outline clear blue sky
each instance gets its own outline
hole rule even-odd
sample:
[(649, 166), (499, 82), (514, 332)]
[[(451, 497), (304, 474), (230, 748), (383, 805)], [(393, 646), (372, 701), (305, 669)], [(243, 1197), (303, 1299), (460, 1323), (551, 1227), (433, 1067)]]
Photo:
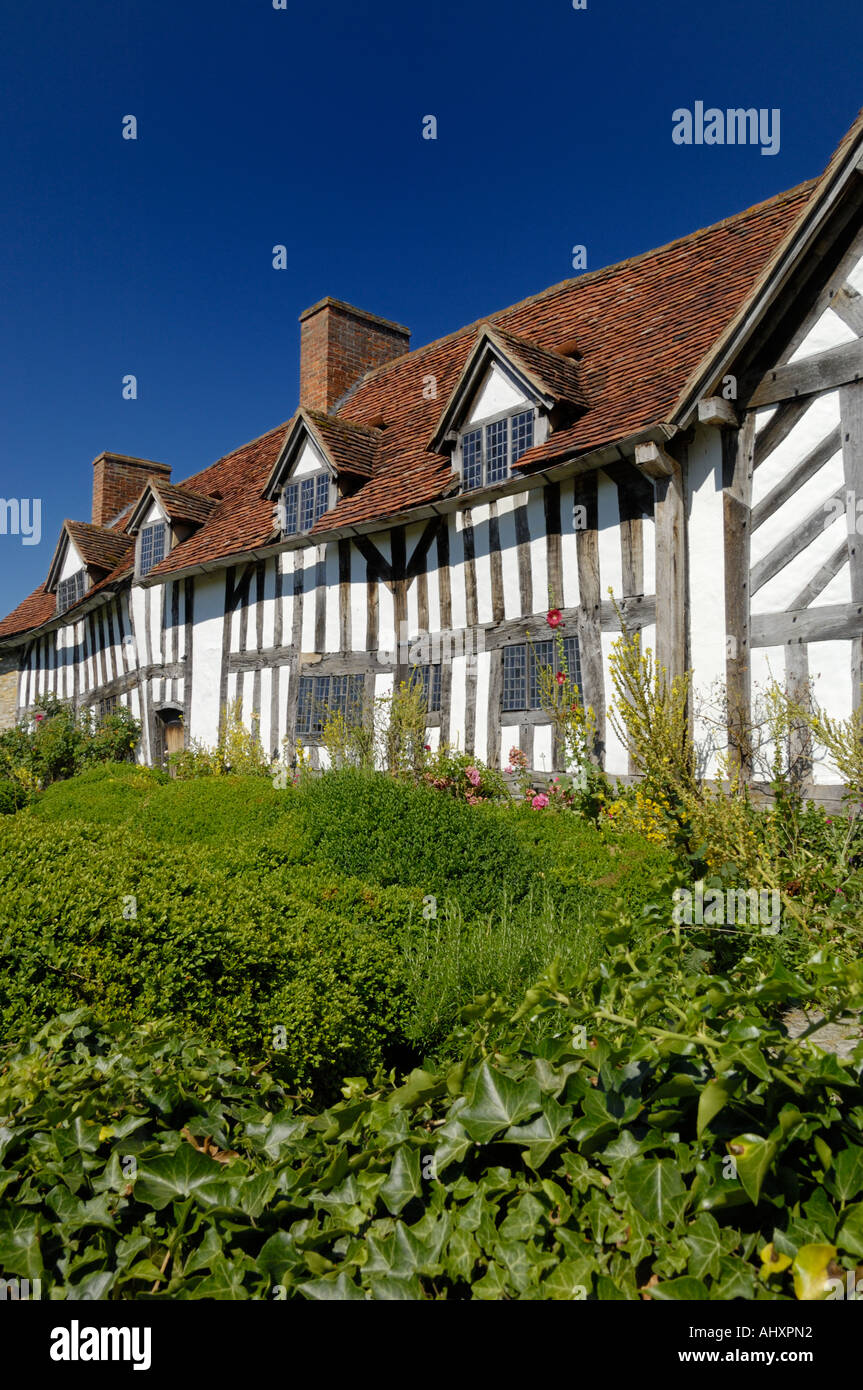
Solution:
[[(581, 12), (568, 0), (288, 1), (284, 11), (267, 0), (85, 0), (84, 4), (7, 6), (3, 17), (0, 164), (3, 333), (0, 378), (0, 495), (43, 498), (42, 544), (0, 535), (0, 614), (5, 614), (44, 577), (63, 517), (89, 519), (92, 458), (103, 448), (171, 463), (175, 482), (291, 415), (297, 403), (299, 311), (328, 293), (409, 325), (416, 346), (571, 275), (571, 246), (584, 243), (592, 270), (706, 225), (819, 172), (863, 101), (859, 72), (863, 9), (844, 0), (732, 0), (710, 7), (692, 0), (590, 0)], [(720, 107), (781, 108), (781, 151), (772, 158), (751, 147), (679, 147), (671, 141), (671, 112), (699, 101)], [(421, 121), (429, 113), (438, 117), (438, 140), (421, 139)], [(272, 269), (272, 246), (288, 246), (288, 270)], [(122, 400), (122, 377), (137, 376), (139, 399)], [(138, 141), (122, 140), (122, 117), (137, 117)]]

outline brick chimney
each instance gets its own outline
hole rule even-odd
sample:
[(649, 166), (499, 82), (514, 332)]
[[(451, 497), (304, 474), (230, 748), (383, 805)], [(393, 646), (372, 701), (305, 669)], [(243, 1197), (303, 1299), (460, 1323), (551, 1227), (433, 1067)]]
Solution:
[(409, 351), (410, 331), (402, 325), (386, 320), (331, 298), (325, 298), (300, 315), (301, 339), (300, 406), (328, 413), (345, 392), (368, 371)]
[(149, 475), (156, 475), (166, 482), (170, 479), (171, 469), (169, 465), (137, 458), (104, 452), (93, 461), (92, 524), (102, 526), (109, 524), (131, 503), (135, 501), (142, 491)]

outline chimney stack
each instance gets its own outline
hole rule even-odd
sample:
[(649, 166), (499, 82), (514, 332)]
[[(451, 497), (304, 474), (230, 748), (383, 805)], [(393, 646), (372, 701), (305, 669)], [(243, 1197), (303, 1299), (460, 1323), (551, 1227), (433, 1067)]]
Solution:
[(406, 353), (409, 349), (410, 331), (405, 327), (328, 297), (300, 314), (301, 343), (300, 405), (328, 414), (344, 394), (370, 370)]
[(104, 452), (93, 461), (92, 525), (105, 526), (112, 521), (141, 494), (149, 476), (156, 475), (166, 482), (170, 479), (171, 469), (169, 465), (137, 458)]

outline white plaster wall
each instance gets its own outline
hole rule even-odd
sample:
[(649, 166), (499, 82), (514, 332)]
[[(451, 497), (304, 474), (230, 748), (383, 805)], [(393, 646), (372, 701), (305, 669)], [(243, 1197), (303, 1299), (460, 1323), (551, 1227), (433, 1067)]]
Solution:
[[(626, 774), (628, 769), (628, 758), (625, 746), (618, 737), (607, 714), (605, 725), (606, 758), (605, 763), (606, 770), (610, 775)], [(612, 645), (619, 634), (604, 631), (601, 636), (603, 663), (603, 675), (606, 694), (607, 707), (610, 708), (613, 696), (613, 689), (610, 672), (610, 658)], [(646, 645), (643, 639), (642, 646), (643, 651)]]
[(84, 567), (84, 561), (73, 541), (67, 535), (67, 542), (64, 555), (59, 574), (60, 581), (70, 578)]
[(516, 535), (514, 515), (516, 507), (524, 502), (526, 494), (520, 493), (502, 497), (498, 502), (499, 530), (502, 558), (502, 571), (504, 598), (504, 610), (506, 619), (518, 617), (521, 613), (521, 607)]
[(466, 423), (470, 424), (481, 421), (516, 408), (520, 403), (529, 404), (510, 378), (505, 375), (496, 364), (490, 368), (472, 400), (467, 413)]
[[(809, 669), (813, 699), (833, 718), (843, 720), (850, 717), (852, 710), (851, 642), (847, 640), (836, 640), (808, 644)], [(823, 757), (813, 762), (813, 774), (816, 782), (836, 783), (840, 780), (838, 771), (831, 761)]]
[[(699, 695), (705, 695), (726, 678), (726, 640), (724, 550), (724, 516), (722, 482), (722, 450), (720, 430), (700, 425), (689, 450), (688, 489), (689, 611), (690, 662), (693, 672), (693, 689), (697, 704)], [(696, 740), (703, 741), (710, 733), (702, 721), (696, 718), (694, 732)], [(712, 758), (707, 769), (707, 776), (716, 774), (716, 761)]]
[[(753, 614), (765, 614), (789, 611), (800, 592), (841, 544), (846, 534), (845, 516), (840, 516), (816, 536), (812, 543), (752, 596), (751, 606)], [(825, 603), (824, 590), (813, 606)], [(825, 511), (825, 518), (834, 513)]]
[(844, 343), (855, 340), (856, 336), (848, 325), (831, 308), (827, 307), (788, 360), (794, 362), (804, 359)]
[(290, 472), (289, 479), (293, 480), (319, 472), (326, 467), (322, 454), (312, 442), (310, 438), (307, 437), (300, 451), (295, 464)]
[(528, 512), (528, 523), (531, 540), (529, 545), (533, 598), (533, 613), (537, 614), (547, 612), (549, 605), (548, 570), (547, 555), (547, 539), (543, 498), (541, 489), (534, 489), (529, 493)]
[(608, 589), (612, 588), (615, 599), (619, 602), (623, 595), (622, 551), (618, 492), (615, 484), (601, 470), (597, 472), (598, 546), (600, 587), (600, 598), (602, 602), (609, 598)]
[(553, 731), (550, 725), (542, 725), (534, 727), (534, 751), (533, 762), (534, 770), (538, 772), (551, 773), (553, 769), (552, 761)]
[(579, 587), (577, 553), (577, 535), (574, 518), (574, 484), (571, 480), (561, 483), (561, 561), (563, 576), (563, 593), (562, 600), (564, 607), (577, 607), (579, 602)]
[[(752, 483), (752, 506), (758, 505), (793, 468), (799, 462), (826, 438), (840, 424), (839, 393), (835, 391), (816, 397), (786, 437), (754, 471)], [(753, 548), (759, 533), (771, 525), (773, 518), (753, 534)]]
[(224, 574), (218, 573), (212, 576), (202, 576), (195, 579), (194, 603), (195, 621), (193, 635), (193, 666), (191, 724), (191, 736), (206, 744), (214, 744), (218, 736), (219, 714), (219, 694), (224, 606)]

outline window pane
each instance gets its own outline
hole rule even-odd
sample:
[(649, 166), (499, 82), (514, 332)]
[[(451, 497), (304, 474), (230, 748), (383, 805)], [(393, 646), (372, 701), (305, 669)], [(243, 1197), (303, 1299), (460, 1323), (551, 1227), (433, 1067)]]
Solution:
[(518, 710), (526, 708), (526, 646), (517, 646), (505, 647), (503, 653), (503, 683), (502, 710)]
[(529, 708), (534, 709), (541, 708), (540, 687), (537, 672), (537, 664), (544, 667), (551, 667), (554, 661), (553, 642), (549, 640), (544, 640), (533, 643), (533, 650), (529, 652)]
[(479, 429), (464, 435), (462, 445), (463, 487), (466, 489), (480, 486), (482, 481), (482, 470), (481, 447), (482, 433)]
[(440, 663), (431, 667), (431, 688), (428, 700), (428, 709), (431, 711), (440, 711), (441, 707), (441, 689), (442, 669)]
[(299, 685), (297, 724), (297, 731), (307, 733), (311, 731), (312, 706), (313, 694), (313, 679), (308, 677), (301, 677)]
[(300, 531), (309, 531), (313, 525), (315, 518), (314, 506), (315, 492), (315, 478), (304, 478), (300, 485)]
[(534, 416), (533, 411), (526, 411), (515, 415), (512, 420), (512, 439), (511, 458), (513, 463), (517, 461), (526, 450), (533, 446), (533, 438)]
[(508, 431), (509, 419), (503, 419), (489, 424), (486, 428), (486, 482), (490, 484), (505, 479), (508, 473)]
[(582, 691), (582, 680), (580, 662), (580, 654), (578, 638), (574, 636), (565, 639), (565, 651), (569, 676), (572, 681), (578, 686), (580, 694)]
[(284, 534), (291, 535), (296, 534), (298, 519), (298, 486), (295, 482), (284, 489)]
[(422, 685), (427, 711), (436, 711), (440, 709), (441, 682), (441, 664), (418, 666), (411, 669), (410, 682), (411, 687), (420, 684)]
[(320, 518), (329, 508), (329, 500), (330, 482), (328, 474), (320, 474), (316, 480), (315, 515), (316, 520)]
[(165, 524), (159, 523), (144, 528), (141, 532), (140, 574), (145, 575), (164, 558), (165, 548)]
[(363, 711), (364, 679), (362, 675), (353, 675), (348, 678), (349, 682), (347, 713), (349, 723), (361, 723)]

